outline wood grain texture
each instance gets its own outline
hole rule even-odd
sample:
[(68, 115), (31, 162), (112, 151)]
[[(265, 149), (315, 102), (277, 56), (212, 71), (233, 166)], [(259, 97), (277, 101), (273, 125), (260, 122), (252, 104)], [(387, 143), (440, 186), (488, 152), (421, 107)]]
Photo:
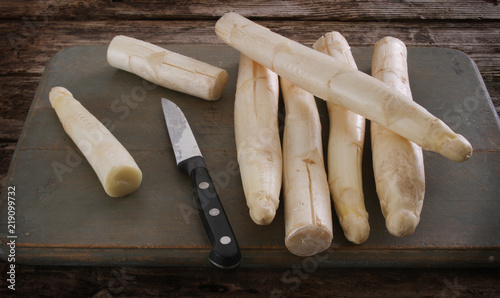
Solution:
[[(112, 297), (195, 297), (199, 296), (220, 297), (315, 297), (389, 297), (395, 295), (399, 297), (496, 297), (500, 292), (500, 287), (497, 282), (500, 278), (500, 270), (470, 269), (328, 269), (314, 268), (312, 263), (302, 267), (300, 262), (293, 267), (273, 269), (250, 268), (241, 268), (237, 271), (229, 274), (210, 268), (203, 269), (195, 268), (109, 267), (98, 267), (22, 266), (18, 268), (18, 285), (16, 289), (17, 296), (60, 297), (91, 297), (95, 298)], [(11, 297), (11, 291), (5, 288), (5, 280), (0, 280), (0, 296)], [(0, 263), (0, 272), (7, 272), (6, 263)]]
[(21, 6), (18, 1), (1, 1), (0, 8), (0, 18), (9, 19), (20, 19), (26, 16), (35, 16), (41, 23), (48, 17), (60, 20), (99, 20), (112, 18), (117, 19), (149, 19), (160, 20), (183, 19), (216, 19), (226, 12), (233, 11), (252, 18), (261, 19), (292, 19), (342, 21), (358, 21), (388, 19), (399, 20), (418, 20), (429, 19), (452, 20), (479, 20), (498, 19), (500, 10), (497, 0), (453, 1), (385, 1), (381, 0), (373, 1), (356, 1), (352, 0), (330, 1), (279, 1), (275, 0), (271, 1), (260, 0), (256, 1), (212, 1), (208, 0), (188, 1), (135, 0), (101, 1), (97, 0), (85, 1), (72, 0), (68, 1), (59, 0), (47, 1), (24, 1), (32, 3)]

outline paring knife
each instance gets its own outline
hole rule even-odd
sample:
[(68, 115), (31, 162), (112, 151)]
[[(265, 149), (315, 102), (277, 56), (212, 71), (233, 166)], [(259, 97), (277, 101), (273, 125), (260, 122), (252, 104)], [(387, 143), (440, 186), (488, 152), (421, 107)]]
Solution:
[(178, 106), (168, 99), (162, 98), (162, 105), (168, 131), (175, 155), (178, 168), (183, 172), (189, 175), (203, 226), (212, 248), (209, 257), (210, 262), (217, 267), (224, 269), (235, 269), (240, 263), (241, 255), (238, 244), (213, 184), (194, 136), (185, 116)]

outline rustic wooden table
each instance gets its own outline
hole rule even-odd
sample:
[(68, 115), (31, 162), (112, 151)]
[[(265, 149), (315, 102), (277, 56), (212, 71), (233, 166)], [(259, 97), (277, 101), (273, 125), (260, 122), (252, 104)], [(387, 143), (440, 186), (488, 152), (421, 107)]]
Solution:
[[(137, 0), (83, 1), (5, 1), (0, 2), (0, 78), (2, 89), (0, 104), (0, 189), (4, 187), (6, 175), (22, 128), (45, 66), (51, 57), (61, 50), (74, 45), (106, 45), (115, 35), (122, 34), (160, 44), (223, 44), (214, 33), (214, 23), (224, 12), (235, 11), (256, 21), (283, 35), (309, 46), (323, 33), (334, 30), (341, 32), (353, 47), (371, 46), (380, 38), (389, 35), (400, 38), (410, 47), (439, 47), (460, 50), (470, 56), (477, 64), (496, 110), (500, 113), (500, 7), (497, 0), (454, 1), (355, 1), (351, 0), (329, 1), (220, 1), (141, 1)], [(500, 295), (500, 271), (493, 269), (468, 268), (458, 269), (421, 268), (405, 269), (331, 269), (305, 268), (298, 265), (287, 268), (241, 268), (236, 273), (224, 274), (214, 269), (187, 268), (93, 267), (17, 266), (16, 271), (16, 293), (25, 296), (89, 296), (98, 297), (121, 296), (184, 296), (229, 294), (240, 296), (384, 296), (434, 296), (449, 297), (466, 296), (489, 297)], [(2, 262), (0, 266), (0, 295), (4, 297), (14, 292), (7, 288), (6, 276), (9, 264)]]

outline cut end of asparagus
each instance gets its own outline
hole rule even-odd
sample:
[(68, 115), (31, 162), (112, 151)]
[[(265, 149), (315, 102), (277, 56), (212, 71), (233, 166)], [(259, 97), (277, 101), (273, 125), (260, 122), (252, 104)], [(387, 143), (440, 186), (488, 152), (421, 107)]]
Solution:
[(249, 212), (252, 219), (256, 224), (261, 225), (266, 225), (270, 224), (273, 220), (276, 214), (276, 208), (271, 199), (268, 195), (267, 196), (263, 196), (259, 198), (254, 199), (250, 198), (249, 202), (253, 202), (253, 205), (249, 207)]
[(106, 177), (105, 187), (105, 191), (109, 196), (114, 197), (122, 197), (128, 195), (137, 190), (142, 180), (142, 172), (138, 168), (130, 166), (122, 166), (114, 168), (110, 171)]
[(368, 239), (370, 231), (370, 227), (367, 218), (362, 217), (355, 213), (352, 213), (346, 216), (341, 219), (341, 224), (343, 228), (345, 237), (352, 243), (359, 244), (364, 243)]
[(223, 92), (226, 85), (227, 85), (228, 79), (228, 75), (227, 71), (223, 70), (216, 76), (213, 86), (213, 87), (210, 93), (206, 99), (206, 100), (211, 101), (215, 101), (221, 98)]
[(416, 228), (419, 222), (420, 218), (414, 213), (408, 210), (403, 209), (386, 215), (386, 227), (391, 234), (398, 237), (403, 237), (412, 235)]
[(453, 161), (462, 162), (467, 160), (471, 157), (473, 150), (471, 144), (461, 135), (457, 134), (455, 138), (449, 138), (444, 141), (440, 149), (440, 153), (448, 158)]
[(325, 227), (313, 225), (309, 225), (291, 231), (289, 235), (286, 238), (285, 244), (289, 251), (294, 254), (298, 256), (311, 256), (324, 251), (330, 247), (333, 237), (330, 230)]

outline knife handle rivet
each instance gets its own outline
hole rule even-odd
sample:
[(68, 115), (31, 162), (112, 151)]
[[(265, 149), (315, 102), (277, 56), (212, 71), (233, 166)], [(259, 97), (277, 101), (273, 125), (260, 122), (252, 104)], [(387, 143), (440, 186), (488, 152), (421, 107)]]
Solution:
[(207, 182), (203, 182), (199, 183), (199, 188), (202, 189), (207, 189), (209, 187), (209, 183)]
[(231, 242), (231, 238), (227, 236), (224, 236), (220, 238), (220, 240), (221, 244), (226, 245), (230, 243)]
[(212, 216), (216, 216), (219, 215), (220, 211), (220, 210), (216, 208), (213, 208), (209, 210), (209, 214)]

